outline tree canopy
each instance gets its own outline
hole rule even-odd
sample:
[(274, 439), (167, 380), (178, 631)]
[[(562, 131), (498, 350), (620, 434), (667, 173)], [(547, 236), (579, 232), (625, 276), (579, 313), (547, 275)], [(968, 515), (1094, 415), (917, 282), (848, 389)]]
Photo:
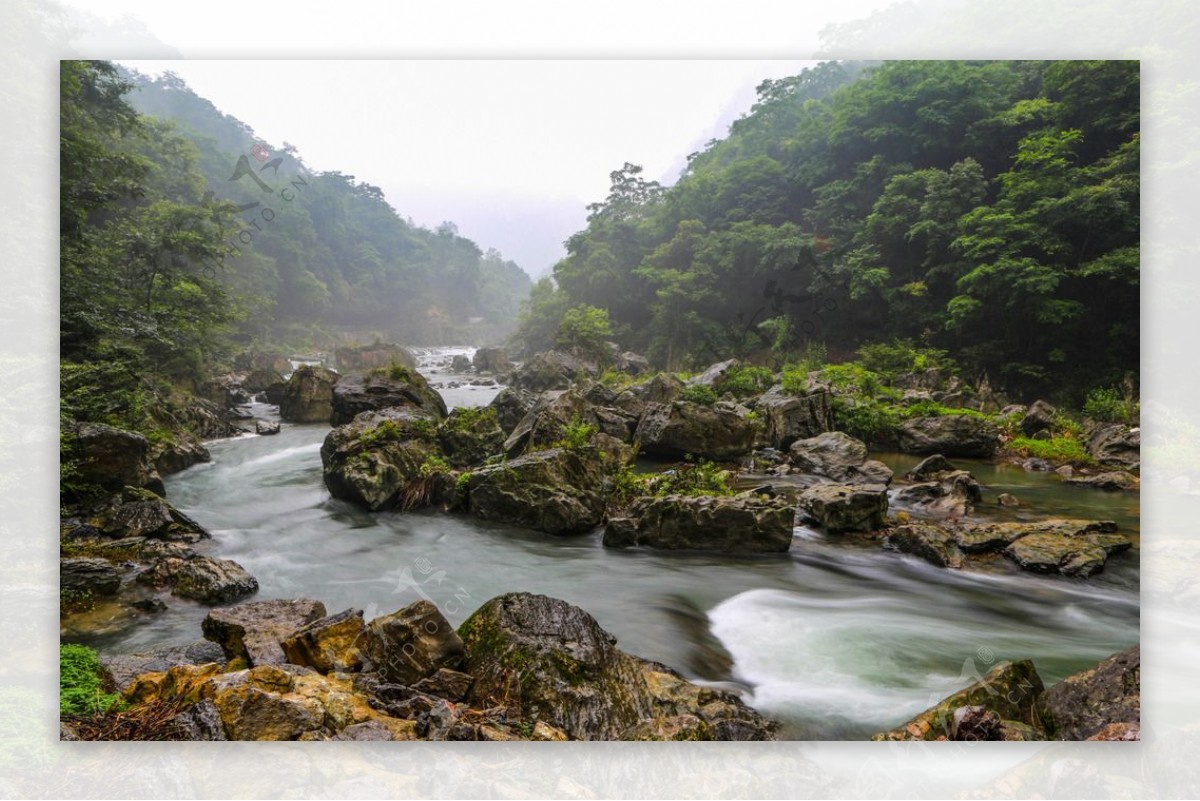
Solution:
[(609, 198), (592, 206), (587, 227), (567, 240), (567, 254), (531, 301), (541, 311), (524, 316), (521, 338), (540, 345), (557, 326), (533, 318), (588, 304), (608, 311), (616, 336), (666, 367), (692, 366), (719, 357), (772, 355), (818, 345), (844, 358), (866, 343), (906, 340), (952, 352), (965, 368), (1015, 392), (1079, 395), (1089, 387), (1117, 383), (1138, 367), (1139, 181), (1139, 68), (1130, 61), (995, 62), (907, 61), (871, 65), (831, 62), (758, 86), (758, 102), (719, 139), (691, 157), (677, 184), (666, 188), (644, 179), (634, 163), (614, 172)]

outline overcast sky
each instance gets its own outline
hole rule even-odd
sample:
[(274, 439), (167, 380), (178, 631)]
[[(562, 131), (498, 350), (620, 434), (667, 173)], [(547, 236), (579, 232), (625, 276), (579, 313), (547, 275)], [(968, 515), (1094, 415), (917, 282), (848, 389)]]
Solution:
[(276, 146), (291, 142), (314, 171), (338, 170), (380, 187), (400, 214), (430, 227), (449, 219), (483, 248), (495, 247), (535, 276), (546, 272), (563, 253), (562, 241), (585, 224), (586, 205), (606, 197), (610, 173), (627, 161), (643, 165), (647, 177), (671, 183), (678, 174), (687, 154), (724, 135), (730, 122), (751, 107), (760, 80), (795, 74), (813, 61), (525, 61), (521, 60), (303, 61), (120, 61), (151, 75), (170, 69), (221, 110), (249, 124), (264, 141)]

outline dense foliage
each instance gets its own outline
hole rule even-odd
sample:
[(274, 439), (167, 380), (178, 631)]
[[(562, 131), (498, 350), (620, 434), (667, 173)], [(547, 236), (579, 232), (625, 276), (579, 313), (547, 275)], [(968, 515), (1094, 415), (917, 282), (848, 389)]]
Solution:
[(1138, 365), (1139, 195), (1139, 73), (1136, 61), (990, 62), (937, 61), (860, 65), (828, 62), (788, 79), (761, 83), (758, 102), (722, 139), (690, 157), (684, 176), (670, 189), (644, 179), (636, 164), (615, 171), (609, 198), (590, 207), (588, 227), (568, 240), (568, 255), (555, 268), (553, 281), (536, 286), (520, 334), (526, 344), (544, 344), (565, 312), (582, 304), (607, 310), (617, 337), (666, 367), (691, 366), (738, 354), (782, 361), (813, 345), (823, 345), (836, 362), (865, 344), (906, 340), (935, 361), (949, 352), (973, 380), (986, 373), (992, 384), (1017, 392), (1069, 396), (1078, 403), (1091, 387), (1119, 384)]
[(64, 716), (91, 715), (105, 712), (119, 703), (119, 695), (104, 691), (103, 670), (95, 651), (85, 646), (76, 644), (62, 644), (60, 648), (60, 714)]

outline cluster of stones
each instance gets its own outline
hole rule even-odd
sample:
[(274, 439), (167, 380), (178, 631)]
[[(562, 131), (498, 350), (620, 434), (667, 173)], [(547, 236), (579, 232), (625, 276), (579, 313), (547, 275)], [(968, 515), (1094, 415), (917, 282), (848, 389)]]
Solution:
[(487, 602), (456, 631), (430, 601), (419, 601), (392, 614), (365, 621), (361, 610), (351, 609), (330, 616), (321, 602), (305, 599), (252, 602), (211, 611), (202, 626), (207, 643), (103, 660), (127, 704), (168, 703), (179, 708), (169, 727), (177, 739), (232, 740), (772, 740), (777, 727), (726, 691), (695, 686), (667, 667), (629, 655), (587, 613), (558, 599), (514, 592)]

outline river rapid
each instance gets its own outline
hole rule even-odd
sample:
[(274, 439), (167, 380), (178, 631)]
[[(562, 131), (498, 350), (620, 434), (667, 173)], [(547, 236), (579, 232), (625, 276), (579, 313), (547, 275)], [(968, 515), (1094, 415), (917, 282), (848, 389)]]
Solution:
[[(604, 549), (598, 533), (562, 539), (467, 517), (429, 512), (372, 514), (330, 498), (323, 484), (319, 449), (329, 427), (286, 424), (277, 436), (248, 436), (208, 444), (213, 460), (167, 479), (168, 499), (211, 531), (214, 539), (200, 548), (243, 565), (261, 584), (256, 599), (310, 597), (323, 601), (331, 613), (358, 606), (369, 620), (425, 597), (436, 603), (455, 626), (488, 599), (511, 590), (544, 593), (581, 606), (618, 638), (621, 649), (674, 666), (692, 679), (744, 687), (749, 704), (786, 724), (782, 736), (798, 739), (856, 739), (898, 724), (983, 674), (999, 660), (1031, 658), (1049, 685), (1139, 640), (1138, 497), (1065, 486), (1052, 474), (1027, 473), (1013, 466), (958, 460), (984, 484), (989, 516), (1008, 519), (1065, 516), (1115, 520), (1136, 541), (1133, 550), (1112, 558), (1105, 572), (1088, 580), (1030, 575), (1001, 558), (981, 572), (947, 570), (873, 547), (847, 545), (800, 526), (789, 554), (758, 557)], [(168, 597), (168, 609), (149, 622), (91, 641), (105, 652), (131, 652), (197, 640), (207, 607)], [(421, 352), (422, 370), (434, 384), (471, 380), (438, 367), (469, 348), (440, 348)], [(486, 405), (499, 388), (464, 386), (440, 389), (449, 406)], [(900, 454), (875, 454), (900, 474), (917, 460)], [(1013, 492), (1024, 504), (1014, 511), (994, 506), (999, 492)], [(274, 419), (272, 407), (255, 405), (256, 416)]]

